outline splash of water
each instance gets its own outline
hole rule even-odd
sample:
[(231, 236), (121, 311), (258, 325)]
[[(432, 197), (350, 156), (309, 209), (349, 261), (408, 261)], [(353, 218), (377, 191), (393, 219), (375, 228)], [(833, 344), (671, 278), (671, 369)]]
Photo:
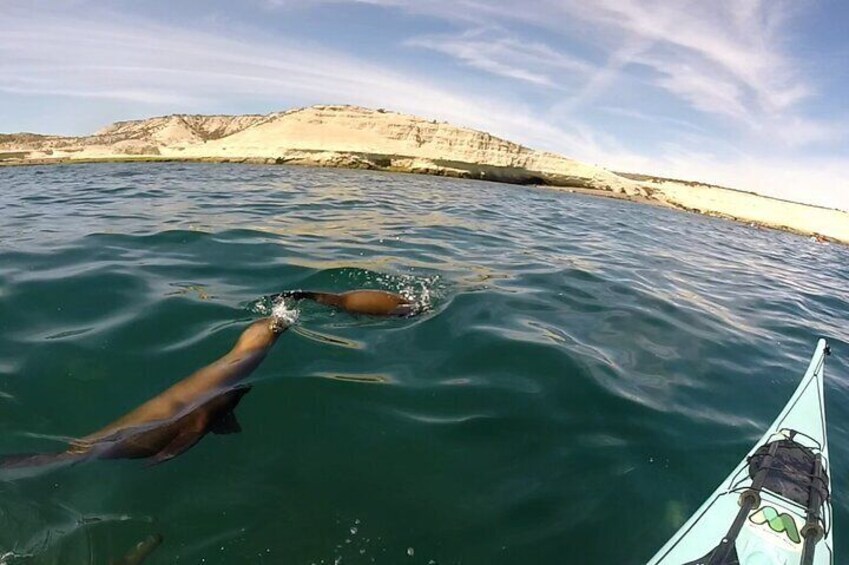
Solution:
[(283, 320), (289, 326), (293, 325), (299, 320), (300, 312), (293, 305), (288, 304), (286, 298), (282, 298), (271, 307), (271, 316)]
[(414, 304), (416, 313), (426, 312), (432, 309), (434, 299), (438, 297), (443, 285), (439, 275), (435, 275), (424, 277), (405, 274), (395, 274), (391, 275), (377, 274), (371, 279), (388, 290), (393, 290)]

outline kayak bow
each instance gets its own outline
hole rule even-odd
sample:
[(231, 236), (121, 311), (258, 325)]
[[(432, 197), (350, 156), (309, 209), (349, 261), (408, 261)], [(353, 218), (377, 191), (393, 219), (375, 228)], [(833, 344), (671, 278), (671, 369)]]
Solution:
[(804, 377), (784, 409), (747, 456), (695, 513), (648, 563), (654, 565), (830, 565), (833, 561), (831, 490), (824, 398), (824, 359), (831, 352), (825, 340), (820, 339)]

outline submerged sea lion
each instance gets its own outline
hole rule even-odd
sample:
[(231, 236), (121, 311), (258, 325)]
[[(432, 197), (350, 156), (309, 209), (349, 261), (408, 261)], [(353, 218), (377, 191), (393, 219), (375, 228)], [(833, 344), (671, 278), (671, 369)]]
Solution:
[(71, 463), (87, 458), (151, 458), (151, 464), (166, 461), (188, 450), (209, 432), (222, 434), (238, 432), (240, 427), (232, 411), (251, 387), (238, 386), (261, 362), (282, 333), (289, 327), (289, 323), (281, 318), (271, 317), (254, 322), (241, 334), (234, 347), (225, 355), (213, 363), (197, 371), (100, 430), (73, 442), (66, 451), (58, 453), (0, 456), (0, 475), (3, 470), (50, 466)]
[(399, 294), (378, 290), (355, 290), (338, 294), (321, 292), (303, 291), (298, 290), (279, 293), (269, 296), (273, 301), (282, 298), (291, 298), (297, 300), (308, 299), (353, 313), (377, 316), (411, 316), (418, 313), (417, 305)]
[(139, 565), (144, 562), (157, 547), (162, 543), (163, 539), (162, 535), (157, 533), (148, 536), (140, 542), (135, 545), (122, 557), (118, 559), (110, 561), (110, 565)]

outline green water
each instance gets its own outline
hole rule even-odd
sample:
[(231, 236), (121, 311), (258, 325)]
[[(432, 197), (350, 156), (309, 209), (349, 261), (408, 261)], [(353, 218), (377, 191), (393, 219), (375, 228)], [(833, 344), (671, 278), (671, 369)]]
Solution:
[(153, 532), (166, 540), (145, 563), (427, 564), (644, 563), (718, 484), (761, 434), (795, 388), (819, 335), (831, 338), (827, 391), (838, 562), (847, 552), (849, 423), (849, 253), (845, 247), (816, 245), (805, 238), (662, 209), (541, 189), (403, 175), (303, 168), (172, 164), (0, 168), (0, 454), (61, 450), (68, 439), (91, 433), (226, 352), (247, 323), (263, 314), (262, 295), (294, 288), (340, 291), (365, 287), (403, 291), (430, 305), (427, 314), (411, 319), (366, 319), (303, 303), (299, 325), (285, 334), (251, 378), (253, 388), (237, 408), (242, 434), (207, 436), (190, 451), (158, 467), (135, 461), (96, 461), (0, 484), (0, 563), (107, 563)]

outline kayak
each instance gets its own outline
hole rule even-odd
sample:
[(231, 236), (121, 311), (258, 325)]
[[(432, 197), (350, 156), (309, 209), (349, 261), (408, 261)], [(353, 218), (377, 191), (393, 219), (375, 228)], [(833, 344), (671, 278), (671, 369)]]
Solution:
[(824, 397), (824, 362), (830, 350), (826, 340), (820, 339), (802, 381), (780, 414), (756, 445), (719, 487), (648, 563), (655, 565), (831, 565), (833, 560), (831, 489), (831, 470), (829, 466)]

